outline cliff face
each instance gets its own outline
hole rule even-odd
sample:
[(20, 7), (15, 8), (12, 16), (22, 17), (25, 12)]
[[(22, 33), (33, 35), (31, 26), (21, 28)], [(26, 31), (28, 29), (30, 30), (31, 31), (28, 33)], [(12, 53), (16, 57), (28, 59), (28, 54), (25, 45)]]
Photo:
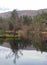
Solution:
[[(30, 16), (32, 17), (37, 15), (38, 13), (42, 13), (42, 11), (47, 13), (47, 9), (42, 9), (38, 10), (27, 10), (17, 11), (18, 15), (21, 16), (25, 15)], [(7, 18), (11, 16), (11, 11), (3, 13), (0, 13), (0, 17)]]

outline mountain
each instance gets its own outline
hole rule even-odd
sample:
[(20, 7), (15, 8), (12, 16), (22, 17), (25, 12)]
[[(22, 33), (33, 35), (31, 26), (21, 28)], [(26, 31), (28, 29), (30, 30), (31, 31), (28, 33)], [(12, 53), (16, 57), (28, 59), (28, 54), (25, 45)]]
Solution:
[[(21, 16), (25, 15), (30, 16), (32, 17), (37, 15), (38, 13), (42, 13), (42, 11), (47, 13), (47, 9), (42, 9), (38, 10), (27, 10), (17, 11), (18, 15)], [(11, 16), (11, 11), (3, 13), (0, 13), (0, 17), (7, 18)]]

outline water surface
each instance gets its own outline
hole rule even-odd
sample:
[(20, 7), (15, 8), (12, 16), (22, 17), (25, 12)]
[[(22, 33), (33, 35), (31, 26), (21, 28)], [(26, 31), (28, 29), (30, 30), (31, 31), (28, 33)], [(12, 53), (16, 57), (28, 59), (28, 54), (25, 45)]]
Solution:
[(0, 46), (0, 65), (47, 65), (47, 52), (45, 52), (41, 53), (40, 51), (32, 50), (22, 50), (16, 51), (16, 53), (14, 55), (11, 49), (4, 47)]

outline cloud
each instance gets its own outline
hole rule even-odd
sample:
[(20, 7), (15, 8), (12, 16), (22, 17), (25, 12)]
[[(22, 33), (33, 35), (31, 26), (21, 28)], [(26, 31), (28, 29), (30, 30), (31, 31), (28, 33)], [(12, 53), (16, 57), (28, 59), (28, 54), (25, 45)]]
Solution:
[(10, 10), (16, 9), (23, 10), (27, 10), (32, 9), (30, 10), (35, 10), (43, 8), (47, 8), (47, 0), (0, 0), (0, 8), (1, 6), (0, 10), (4, 10), (4, 11), (9, 9)]
[(9, 8), (0, 8), (1, 11), (11, 10)]

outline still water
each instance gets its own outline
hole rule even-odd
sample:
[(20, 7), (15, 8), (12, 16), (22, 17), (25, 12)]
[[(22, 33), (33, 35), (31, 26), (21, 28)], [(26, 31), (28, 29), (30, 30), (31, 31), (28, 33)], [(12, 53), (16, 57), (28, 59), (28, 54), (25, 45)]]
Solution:
[(14, 54), (10, 48), (8, 48), (0, 46), (0, 65), (47, 65), (47, 52), (43, 52), (41, 53), (40, 51), (32, 50), (21, 50), (21, 49), (17, 51), (16, 51)]

